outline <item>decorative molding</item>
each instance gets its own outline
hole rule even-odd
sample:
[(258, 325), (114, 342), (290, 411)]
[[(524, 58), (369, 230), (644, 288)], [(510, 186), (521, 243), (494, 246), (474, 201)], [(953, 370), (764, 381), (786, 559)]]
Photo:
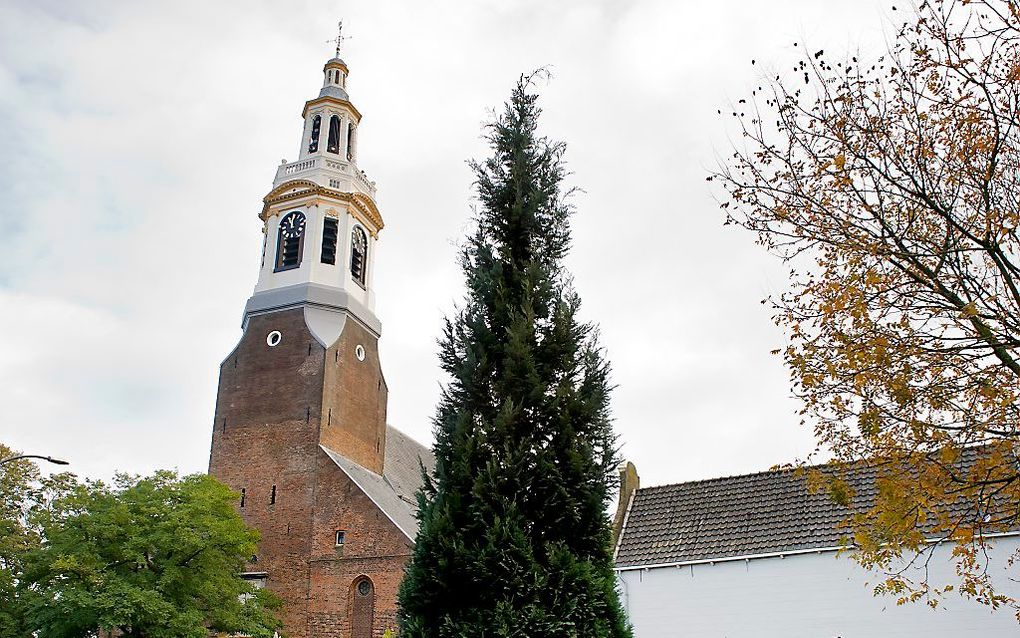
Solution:
[(345, 74), (349, 74), (349, 69), (345, 62), (337, 58), (333, 58), (326, 63), (324, 67), (324, 71), (328, 69), (334, 69), (338, 68), (343, 70)]
[(309, 110), (322, 105), (331, 105), (347, 109), (352, 113), (358, 123), (363, 117), (350, 101), (331, 96), (322, 96), (306, 102), (302, 112), (302, 117), (306, 119)]
[[(321, 186), (309, 180), (300, 179), (288, 181), (275, 188), (263, 198), (264, 206), (259, 218), (265, 221), (272, 215), (279, 214), (280, 210), (273, 210), (278, 204), (295, 203), (295, 200), (316, 197), (323, 197), (342, 202), (347, 203), (352, 213), (360, 213), (363, 221), (374, 239), (384, 226), (382, 217), (373, 199), (368, 195), (360, 193), (343, 192)], [(307, 207), (315, 202), (306, 202)]]

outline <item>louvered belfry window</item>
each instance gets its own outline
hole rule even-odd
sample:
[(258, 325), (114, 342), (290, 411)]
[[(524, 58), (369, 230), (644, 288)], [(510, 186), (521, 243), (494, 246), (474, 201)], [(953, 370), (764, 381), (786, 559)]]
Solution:
[(353, 123), (349, 123), (347, 130), (347, 134), (346, 155), (348, 161), (353, 160), (353, 149), (355, 129), (354, 128)]
[(338, 219), (326, 217), (324, 221), (323, 228), (323, 235), (321, 251), (321, 263), (332, 265), (336, 263), (336, 257), (338, 238)]
[(351, 247), (351, 264), (350, 269), (352, 278), (364, 288), (366, 279), (367, 251), (367, 236), (364, 231), (360, 226), (356, 226), (352, 232)]
[(276, 271), (292, 269), (300, 266), (305, 226), (305, 214), (296, 211), (288, 214), (281, 220), (279, 228), (277, 246)]
[(313, 153), (318, 150), (321, 122), (321, 115), (315, 115), (312, 121), (312, 128), (310, 140), (308, 148), (308, 153)]
[(330, 119), (328, 137), (327, 152), (339, 154), (340, 136), (340, 117), (334, 114)]

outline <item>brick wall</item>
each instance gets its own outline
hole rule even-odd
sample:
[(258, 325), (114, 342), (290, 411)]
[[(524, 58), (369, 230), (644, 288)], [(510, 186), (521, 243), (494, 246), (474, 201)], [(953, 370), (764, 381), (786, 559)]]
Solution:
[[(322, 395), (324, 418), (320, 442), (331, 449), (378, 474), (382, 474), (384, 457), (387, 390), (381, 369), (376, 338), (354, 319), (348, 318), (338, 341), (327, 353)], [(356, 348), (360, 345), (365, 349), (365, 359), (360, 361), (356, 356)]]
[[(352, 589), (358, 577), (370, 578), (374, 587), (373, 636), (381, 636), (387, 628), (395, 628), (395, 599), (404, 564), (410, 553), (410, 542), (318, 447), (320, 442), (374, 471), (381, 472), (385, 440), (386, 386), (381, 374), (375, 337), (349, 317), (339, 341), (328, 350), (318, 344), (307, 329), (301, 308), (251, 317), (240, 343), (221, 366), (210, 458), (210, 473), (237, 491), (246, 490), (242, 518), (262, 533), (256, 561), (248, 569), (268, 572), (267, 586), (283, 598), (284, 635), (288, 638), (351, 637)], [(279, 329), (283, 339), (273, 348), (266, 343), (267, 333)], [(339, 551), (335, 546), (335, 530), (346, 529), (345, 546)], [(366, 349), (365, 361), (355, 358), (355, 347), (360, 344)], [(275, 504), (270, 502), (274, 484), (276, 488)]]
[[(317, 499), (321, 506), (316, 509), (310, 580), (310, 625), (323, 629), (309, 634), (315, 636), (352, 636), (350, 622), (353, 600), (356, 595), (353, 585), (360, 576), (371, 579), (374, 592), (374, 636), (380, 637), (387, 628), (396, 630), (396, 597), (404, 566), (411, 553), (412, 543), (324, 453), (320, 462), (321, 471)], [(339, 550), (334, 545), (336, 529), (345, 530), (345, 545)], [(340, 617), (334, 615), (342, 609)]]

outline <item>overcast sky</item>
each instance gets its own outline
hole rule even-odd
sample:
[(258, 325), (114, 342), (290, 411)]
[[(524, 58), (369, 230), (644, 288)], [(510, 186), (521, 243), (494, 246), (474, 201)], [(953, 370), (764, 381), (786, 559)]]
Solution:
[(436, 341), (442, 322), (464, 293), (454, 253), (470, 218), (472, 177), (464, 160), (486, 154), (479, 127), (506, 98), (518, 74), (547, 65), (555, 77), (541, 86), (542, 132), (567, 142), (571, 184), (580, 187), (569, 264), (588, 319), (598, 322), (615, 375), (614, 411), (625, 458), (635, 461), (645, 486), (755, 471), (804, 456), (812, 449), (810, 428), (800, 425), (783, 362), (769, 352), (784, 342), (761, 299), (784, 288), (784, 269), (747, 232), (725, 226), (705, 176), (730, 146), (731, 125), (716, 113), (757, 85), (762, 74), (790, 68), (800, 48), (878, 52), (889, 23), (891, 5), (872, 0), (834, 1), (665, 0), (565, 1), (208, 2), (1, 0), (0, 22), (0, 441), (19, 449), (67, 458), (78, 473), (96, 477), (174, 466), (188, 473), (207, 469), (218, 366), (240, 337), (241, 310), (256, 281), (261, 245), (259, 210), (281, 159), (297, 157), (303, 102), (317, 95), (338, 17), (345, 19), (351, 99), (364, 116), (359, 133), (359, 164), (378, 184), (378, 203), (385, 220), (376, 255), (375, 284), (390, 423), (428, 444), (439, 385)]

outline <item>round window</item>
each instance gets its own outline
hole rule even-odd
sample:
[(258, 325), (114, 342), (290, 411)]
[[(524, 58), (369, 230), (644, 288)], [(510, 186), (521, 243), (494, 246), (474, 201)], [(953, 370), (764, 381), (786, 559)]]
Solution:
[(355, 351), (356, 358), (360, 361), (364, 361), (366, 357), (366, 352), (363, 346), (359, 344), (356, 346)]
[(370, 582), (367, 580), (363, 580), (358, 583), (357, 589), (358, 593), (362, 596), (368, 596), (371, 592), (372, 587)]
[(277, 346), (282, 340), (282, 335), (280, 331), (273, 330), (269, 333), (266, 338), (266, 342), (268, 346), (273, 347)]

